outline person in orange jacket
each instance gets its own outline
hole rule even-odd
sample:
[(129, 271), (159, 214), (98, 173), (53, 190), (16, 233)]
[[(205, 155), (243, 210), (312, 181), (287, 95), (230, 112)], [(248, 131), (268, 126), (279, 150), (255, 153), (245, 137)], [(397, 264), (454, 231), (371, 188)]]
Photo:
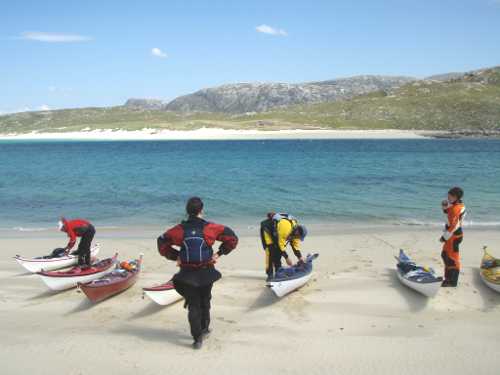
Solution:
[(456, 287), (457, 285), (461, 266), (459, 248), (463, 238), (462, 222), (465, 215), (465, 206), (462, 200), (464, 193), (460, 187), (454, 187), (448, 191), (448, 199), (442, 202), (442, 209), (447, 218), (445, 229), (440, 239), (443, 244), (441, 256), (443, 260), (445, 268), (443, 287)]

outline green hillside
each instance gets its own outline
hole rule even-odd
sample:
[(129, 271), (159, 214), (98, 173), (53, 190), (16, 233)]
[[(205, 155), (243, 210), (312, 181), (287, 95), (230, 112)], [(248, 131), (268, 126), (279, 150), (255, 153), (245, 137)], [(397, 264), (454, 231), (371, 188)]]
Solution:
[(354, 129), (401, 129), (457, 131), (462, 130), (478, 131), (485, 130), (500, 130), (500, 67), (473, 72), (446, 82), (427, 80), (417, 81), (390, 92), (379, 92), (344, 101), (287, 107), (261, 113), (232, 115), (215, 113), (184, 113), (135, 109), (123, 106), (104, 108), (89, 108), (36, 112), (29, 112), (0, 116), (0, 133), (55, 132), (64, 132), (91, 129), (117, 129), (136, 130), (146, 128), (186, 130), (208, 127), (239, 129), (260, 129), (265, 130), (299, 128)]
[(467, 75), (460, 79), (447, 82), (425, 81), (418, 81), (407, 85), (389, 94), (382, 92), (352, 99), (348, 101), (291, 107), (281, 111), (276, 111), (271, 114), (259, 114), (256, 118), (269, 118), (294, 123), (304, 123), (332, 128), (378, 129), (385, 128), (404, 129), (441, 130), (459, 130), (500, 129), (500, 67), (475, 74)]

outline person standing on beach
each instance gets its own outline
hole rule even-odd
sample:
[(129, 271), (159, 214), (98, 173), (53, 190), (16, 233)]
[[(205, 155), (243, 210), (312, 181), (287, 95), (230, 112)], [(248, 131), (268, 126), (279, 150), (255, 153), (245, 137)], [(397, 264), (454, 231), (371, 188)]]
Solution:
[(447, 217), (447, 221), (445, 226), (445, 230), (439, 240), (443, 243), (442, 253), (441, 254), (445, 268), (444, 280), (442, 284), (443, 287), (457, 287), (461, 264), (459, 251), (459, 247), (463, 239), (462, 222), (465, 215), (465, 206), (462, 200), (464, 193), (460, 187), (454, 187), (448, 191), (448, 199), (442, 202), (442, 208), (444, 213)]
[(92, 241), (96, 232), (94, 227), (88, 220), (80, 219), (68, 220), (63, 217), (59, 220), (58, 226), (60, 231), (67, 233), (69, 240), (68, 244), (64, 249), (67, 255), (75, 245), (77, 237), (81, 237), (77, 251), (73, 252), (74, 255), (78, 255), (78, 265), (83, 269), (89, 268), (91, 265), (91, 254), (90, 250)]
[[(177, 292), (184, 297), (188, 310), (188, 318), (193, 339), (193, 349), (200, 349), (204, 338), (210, 333), (209, 327), (210, 323), (211, 294), (213, 283), (221, 278), (221, 274), (215, 269), (214, 265), (220, 256), (229, 254), (238, 245), (238, 238), (231, 228), (221, 225), (203, 220), (203, 201), (197, 197), (193, 197), (188, 200), (186, 207), (188, 219), (166, 231), (157, 240), (159, 253), (172, 261), (176, 261), (181, 270), (173, 277), (174, 286)], [(222, 242), (215, 254), (212, 247), (216, 241)]]
[(289, 243), (299, 263), (304, 261), (303, 257), (300, 251), (300, 246), (307, 234), (307, 230), (305, 226), (299, 224), (297, 219), (291, 215), (283, 213), (268, 213), (268, 218), (261, 222), (261, 226), (260, 233), (262, 245), (266, 254), (265, 259), (267, 279), (270, 280), (274, 277), (276, 271), (282, 267), (281, 258), (285, 258), (287, 265), (292, 266), (292, 261), (286, 251), (287, 246)]

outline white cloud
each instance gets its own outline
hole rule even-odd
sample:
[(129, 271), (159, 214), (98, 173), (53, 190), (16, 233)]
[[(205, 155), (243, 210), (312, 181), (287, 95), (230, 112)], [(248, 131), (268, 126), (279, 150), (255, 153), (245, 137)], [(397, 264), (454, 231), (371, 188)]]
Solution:
[(44, 111), (48, 111), (52, 109), (47, 105), (45, 104), (42, 105), (37, 108), (37, 110)]
[(51, 43), (65, 43), (84, 42), (92, 40), (92, 38), (86, 36), (75, 34), (56, 33), (46, 32), (30, 31), (26, 31), (21, 34), (20, 39), (42, 42)]
[(153, 56), (161, 58), (166, 58), (167, 56), (167, 54), (160, 49), (156, 47), (154, 48), (152, 48), (151, 53)]
[(256, 31), (262, 33), (279, 36), (287, 36), (288, 34), (285, 30), (281, 29), (278, 29), (265, 24), (263, 24), (256, 27)]

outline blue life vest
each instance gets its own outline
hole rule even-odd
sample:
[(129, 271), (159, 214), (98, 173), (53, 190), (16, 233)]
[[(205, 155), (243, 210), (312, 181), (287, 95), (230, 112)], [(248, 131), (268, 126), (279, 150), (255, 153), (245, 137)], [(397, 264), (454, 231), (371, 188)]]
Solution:
[(184, 263), (197, 264), (209, 262), (212, 258), (213, 254), (213, 249), (206, 242), (204, 236), (204, 228), (208, 223), (205, 221), (198, 220), (194, 221), (186, 221), (181, 224), (184, 230), (184, 234), (183, 243), (180, 250), (180, 254), (181, 262)]

